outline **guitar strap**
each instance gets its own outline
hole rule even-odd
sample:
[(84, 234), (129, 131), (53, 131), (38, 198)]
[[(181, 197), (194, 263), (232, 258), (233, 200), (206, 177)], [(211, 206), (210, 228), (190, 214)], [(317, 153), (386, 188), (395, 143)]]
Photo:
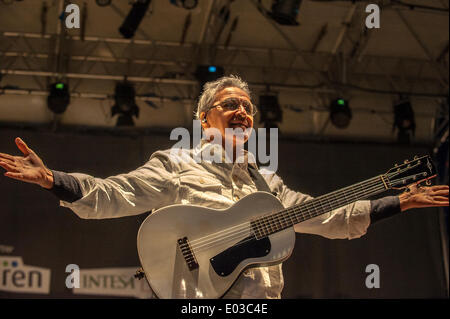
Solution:
[(270, 193), (272, 193), (267, 183), (263, 177), (259, 172), (258, 169), (251, 165), (246, 166), (248, 167), (249, 174), (252, 179), (253, 180), (258, 191), (264, 191)]
[[(271, 192), (271, 191), (266, 181), (263, 176), (259, 173), (258, 169), (251, 165), (248, 165), (248, 171), (258, 190), (259, 191), (264, 191), (270, 193), (275, 196), (277, 196), (277, 192)], [(271, 283), (279, 283), (274, 285), (281, 285), (280, 287), (282, 287), (281, 273), (281, 269), (279, 265), (268, 266), (268, 270), (269, 278)]]

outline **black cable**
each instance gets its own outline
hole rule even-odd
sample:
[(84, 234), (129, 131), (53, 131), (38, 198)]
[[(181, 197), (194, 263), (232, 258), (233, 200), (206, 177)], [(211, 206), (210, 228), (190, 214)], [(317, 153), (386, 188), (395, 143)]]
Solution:
[[(395, 4), (410, 8), (411, 10), (418, 9), (432, 10), (442, 12), (449, 12), (449, 8), (442, 8), (416, 4), (408, 3), (405, 2), (400, 0), (391, 0), (391, 4)], [(312, 0), (310, 1), (319, 2), (350, 2), (355, 3), (355, 0)], [(366, 1), (369, 2), (371, 1)]]
[(418, 5), (409, 3), (406, 3), (400, 0), (391, 0), (392, 4), (393, 3), (407, 7), (413, 10), (416, 8), (429, 10), (433, 10), (443, 12), (449, 12), (449, 9), (445, 8), (434, 7), (422, 5)]

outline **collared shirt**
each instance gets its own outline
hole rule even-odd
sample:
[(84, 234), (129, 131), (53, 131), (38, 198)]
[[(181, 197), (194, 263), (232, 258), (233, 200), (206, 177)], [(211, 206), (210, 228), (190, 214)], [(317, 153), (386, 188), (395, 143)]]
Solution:
[[(102, 179), (80, 173), (69, 173), (77, 180), (83, 197), (71, 203), (61, 200), (61, 205), (74, 211), (79, 217), (92, 219), (115, 218), (139, 214), (173, 204), (193, 204), (218, 209), (226, 209), (245, 196), (258, 191), (247, 169), (247, 165), (256, 165), (251, 153), (246, 152), (234, 162), (227, 161), (221, 144), (203, 143), (192, 149), (170, 149), (153, 153), (148, 162), (134, 171)], [(344, 238), (351, 239), (360, 237), (365, 234), (370, 223), (370, 200), (359, 201), (308, 220), (293, 226), (296, 232), (320, 235), (329, 238)], [(225, 294), (224, 298), (280, 298), (283, 284), (282, 264), (271, 266), (246, 269), (238, 278), (229, 291)], [(289, 189), (278, 175), (263, 169), (259, 171), (271, 190), (286, 208), (312, 199), (311, 196)], [(220, 154), (221, 162), (209, 161), (207, 154)]]

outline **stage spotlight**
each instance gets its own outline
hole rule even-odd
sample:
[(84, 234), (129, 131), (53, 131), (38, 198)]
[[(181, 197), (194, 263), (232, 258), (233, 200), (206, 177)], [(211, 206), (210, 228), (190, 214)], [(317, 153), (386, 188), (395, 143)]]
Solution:
[(196, 70), (195, 75), (196, 78), (199, 82), (201, 90), (203, 90), (203, 87), (206, 82), (208, 82), (216, 80), (219, 78), (224, 76), (224, 68), (220, 66), (210, 65), (199, 65)]
[(340, 98), (333, 100), (330, 105), (330, 119), (335, 127), (343, 129), (349, 126), (352, 117), (352, 113), (347, 100)]
[(300, 24), (296, 20), (299, 12), (299, 8), (302, 0), (274, 0), (271, 8), (272, 12), (269, 13), (270, 17), (278, 23), (282, 25), (292, 26), (296, 26)]
[(411, 140), (411, 136), (414, 136), (415, 132), (415, 126), (416, 128), (414, 112), (411, 104), (408, 98), (404, 98), (399, 101), (395, 103), (393, 107), (394, 109), (394, 125), (393, 130), (398, 129), (397, 136), (399, 143), (409, 143)]
[(96, 0), (96, 4), (99, 6), (103, 7), (105, 6), (109, 6), (111, 4), (111, 0)]
[(198, 4), (198, 0), (170, 0), (170, 3), (176, 6), (181, 7), (188, 10), (191, 10), (196, 8)]
[(135, 102), (135, 91), (133, 85), (127, 82), (123, 82), (117, 84), (115, 88), (115, 105), (111, 108), (111, 112), (112, 116), (119, 114), (116, 124), (116, 126), (134, 126), (133, 116), (139, 117), (139, 109)]
[(264, 128), (279, 128), (277, 123), (281, 123), (283, 115), (281, 108), (279, 104), (277, 95), (270, 95), (267, 94), (259, 96), (259, 101), (258, 110), (260, 113), (260, 123), (264, 123)]
[(133, 5), (131, 9), (124, 22), (119, 29), (119, 32), (126, 38), (131, 38), (133, 37), (151, 2), (151, 0), (137, 0)]
[(68, 106), (70, 102), (70, 95), (68, 86), (62, 82), (58, 82), (51, 84), (49, 95), (47, 98), (47, 105), (50, 110), (56, 114), (60, 114), (64, 113)]

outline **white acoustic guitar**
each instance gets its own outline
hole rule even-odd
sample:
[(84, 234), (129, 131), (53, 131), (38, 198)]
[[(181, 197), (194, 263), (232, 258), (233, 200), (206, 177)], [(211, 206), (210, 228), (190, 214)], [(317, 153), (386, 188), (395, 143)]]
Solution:
[(434, 166), (429, 156), (423, 156), (393, 168), (386, 173), (285, 209), (279, 200), (268, 192), (255, 192), (243, 198), (227, 209), (219, 210), (192, 205), (172, 205), (159, 209), (145, 219), (138, 232), (137, 243), (139, 257), (146, 277), (154, 293), (160, 298), (219, 298), (225, 294), (243, 270), (249, 267), (281, 263), (291, 255), (295, 240), (293, 225), (315, 217), (356, 201), (364, 199), (390, 189), (401, 189), (412, 183), (427, 182), (436, 175)]

